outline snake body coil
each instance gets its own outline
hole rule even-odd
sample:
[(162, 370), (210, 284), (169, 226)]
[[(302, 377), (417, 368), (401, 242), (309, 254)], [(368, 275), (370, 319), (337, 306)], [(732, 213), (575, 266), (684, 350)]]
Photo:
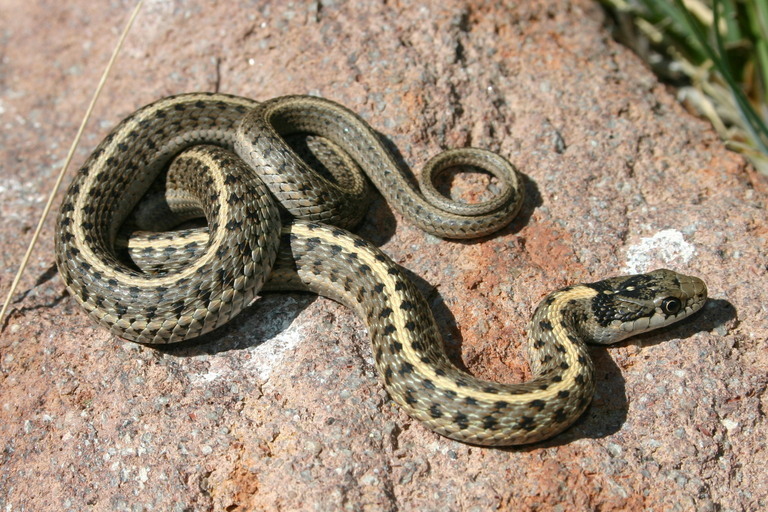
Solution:
[[(190, 94), (162, 99), (141, 109), (119, 124), (94, 152), (74, 180), (61, 206), (56, 237), (57, 266), (68, 289), (93, 318), (119, 336), (143, 343), (167, 343), (195, 337), (222, 325), (254, 299), (259, 290), (310, 290), (351, 306), (366, 322), (372, 342), (376, 366), (391, 397), (412, 416), (444, 436), (485, 446), (536, 442), (564, 430), (585, 410), (594, 392), (594, 369), (584, 342), (610, 343), (678, 320), (700, 309), (706, 298), (706, 286), (699, 279), (664, 270), (570, 287), (550, 294), (535, 311), (529, 332), (528, 355), (535, 378), (527, 383), (507, 385), (483, 381), (457, 369), (445, 355), (443, 343), (427, 303), (398, 266), (377, 248), (342, 228), (355, 225), (363, 213), (368, 186), (357, 170), (362, 168), (390, 204), (407, 219), (430, 233), (449, 238), (466, 238), (490, 233), (509, 223), (521, 206), (523, 192), (515, 169), (499, 155), (476, 149), (444, 151), (426, 165), (419, 189), (404, 174), (372, 129), (355, 114), (329, 100), (300, 96), (284, 97), (262, 103), (222, 94)], [(497, 177), (503, 191), (479, 206), (453, 202), (435, 192), (431, 179), (446, 168), (465, 165), (481, 168)], [(203, 214), (208, 230), (187, 230), (166, 234), (123, 234), (121, 226), (151, 224), (158, 211), (173, 222)], [(304, 142), (333, 180), (307, 166), (285, 139), (309, 133)], [(135, 206), (153, 194), (161, 177), (159, 206), (146, 207), (150, 213), (145, 219)], [(293, 219), (281, 227), (281, 211), (288, 212)]]

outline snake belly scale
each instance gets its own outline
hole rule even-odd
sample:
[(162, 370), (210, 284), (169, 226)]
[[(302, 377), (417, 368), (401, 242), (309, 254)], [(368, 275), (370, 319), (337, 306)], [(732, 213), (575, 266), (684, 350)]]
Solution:
[[(522, 384), (502, 384), (480, 380), (456, 368), (446, 356), (439, 330), (425, 300), (396, 263), (372, 244), (344, 229), (358, 223), (368, 187), (358, 173), (361, 168), (391, 205), (410, 222), (431, 233), (448, 238), (468, 238), (494, 232), (511, 221), (522, 203), (522, 189), (515, 169), (499, 155), (478, 149), (448, 150), (429, 161), (422, 173), (422, 186), (415, 186), (366, 122), (340, 105), (318, 98), (290, 96), (261, 103), (228, 95), (195, 93), (162, 99), (137, 111), (119, 124), (95, 150), (73, 181), (63, 201), (56, 231), (56, 261), (68, 290), (94, 319), (119, 336), (142, 343), (168, 343), (191, 338), (219, 327), (250, 303), (260, 290), (310, 290), (350, 306), (365, 320), (371, 340), (376, 367), (390, 396), (410, 415), (438, 433), (458, 440), (483, 445), (510, 445), (536, 442), (552, 436), (571, 425), (587, 407), (594, 392), (594, 368), (585, 343), (609, 343), (677, 321), (700, 309), (707, 298), (703, 281), (666, 270), (573, 286), (549, 294), (536, 309), (530, 326), (527, 351), (534, 378)], [(183, 208), (169, 198), (163, 207), (172, 212), (190, 208), (207, 219), (206, 229), (177, 231), (170, 234), (120, 233), (126, 224), (142, 224), (132, 213), (160, 178), (170, 198), (178, 190)], [(438, 198), (430, 179), (446, 169), (457, 166), (475, 166), (494, 175), (502, 188), (493, 199), (475, 206)], [(310, 134), (339, 169), (331, 169), (332, 180), (308, 167), (285, 140), (295, 134)]]

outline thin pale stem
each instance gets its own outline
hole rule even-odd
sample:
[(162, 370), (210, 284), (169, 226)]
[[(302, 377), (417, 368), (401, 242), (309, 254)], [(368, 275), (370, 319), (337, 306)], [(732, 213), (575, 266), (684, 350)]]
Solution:
[(7, 296), (0, 312), (0, 332), (4, 327), (4, 319), (18, 285), (41, 232), (45, 221), (49, 213), (56, 195), (64, 178), (86, 125), (89, 120), (97, 100), (108, 77), (130, 29), (143, 4), (143, 0), (139, 0), (121, 34), (89, 104), (66, 158), (63, 166), (57, 178), (23, 259), (11, 285)]

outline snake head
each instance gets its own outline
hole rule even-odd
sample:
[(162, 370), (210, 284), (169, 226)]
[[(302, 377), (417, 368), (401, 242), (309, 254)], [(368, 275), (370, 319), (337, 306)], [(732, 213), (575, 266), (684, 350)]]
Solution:
[(611, 344), (632, 336), (668, 325), (687, 317), (700, 309), (707, 300), (707, 287), (701, 279), (681, 274), (665, 269), (658, 269), (644, 274), (616, 277), (585, 285), (597, 292), (590, 300), (591, 318), (583, 327), (585, 338), (592, 343), (603, 344)]

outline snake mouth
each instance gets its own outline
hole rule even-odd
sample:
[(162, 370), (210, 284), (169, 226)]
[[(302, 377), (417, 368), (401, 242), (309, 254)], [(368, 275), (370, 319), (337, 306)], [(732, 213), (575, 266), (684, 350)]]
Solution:
[(668, 311), (668, 305), (665, 309), (665, 302), (667, 298), (657, 302), (661, 313), (665, 314), (670, 317), (670, 321), (681, 319), (701, 309), (706, 302), (708, 295), (708, 291), (705, 282), (699, 278), (692, 276), (677, 274), (675, 278), (676, 289), (672, 290), (671, 298), (676, 299), (680, 304), (679, 311)]
[(686, 284), (686, 289), (692, 290), (691, 294), (691, 313), (700, 310), (706, 302), (708, 297), (708, 290), (705, 282), (697, 277), (687, 276), (688, 280)]

